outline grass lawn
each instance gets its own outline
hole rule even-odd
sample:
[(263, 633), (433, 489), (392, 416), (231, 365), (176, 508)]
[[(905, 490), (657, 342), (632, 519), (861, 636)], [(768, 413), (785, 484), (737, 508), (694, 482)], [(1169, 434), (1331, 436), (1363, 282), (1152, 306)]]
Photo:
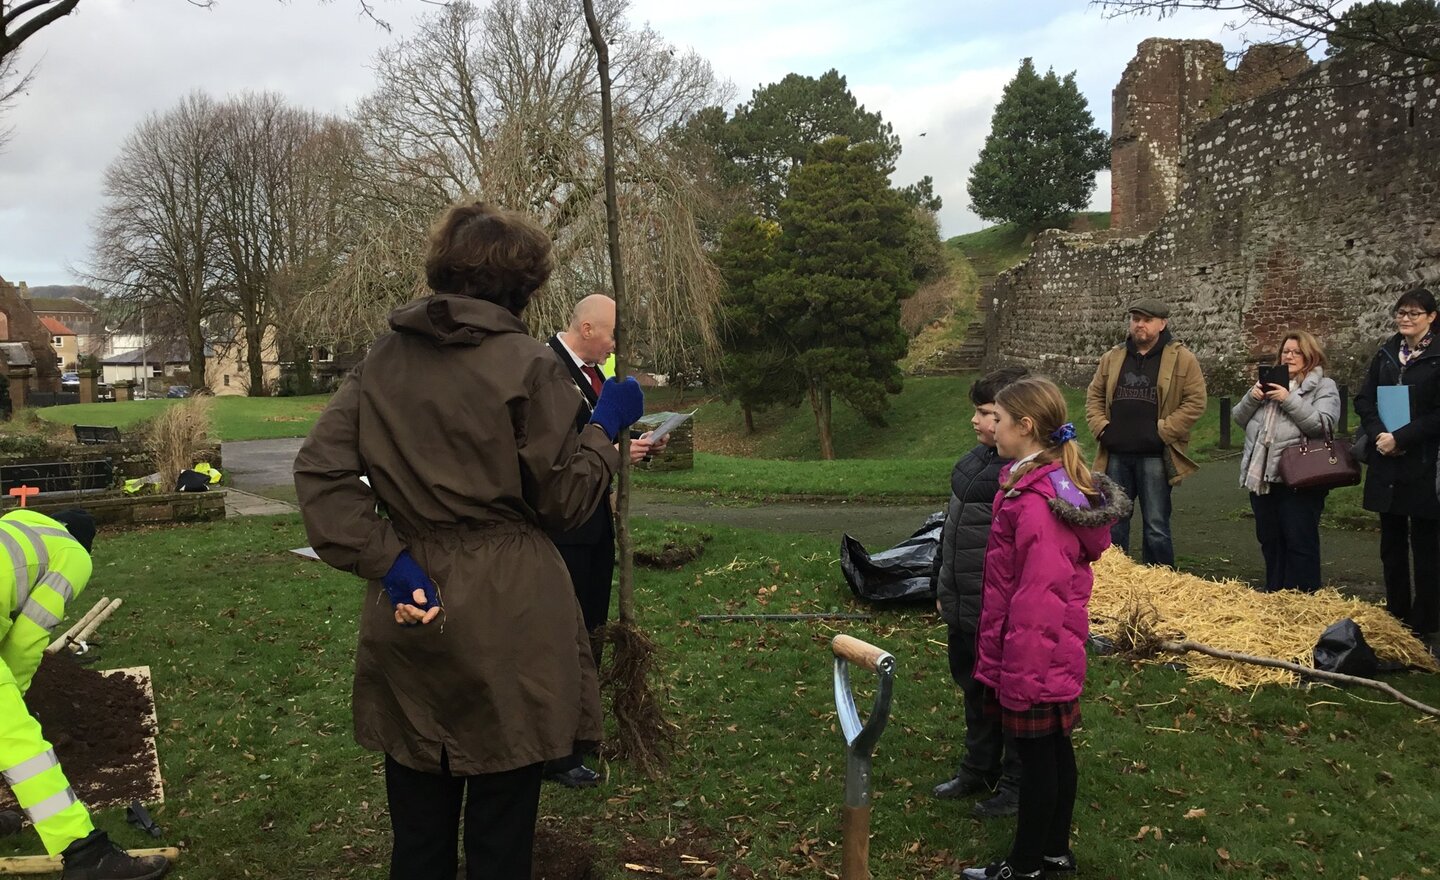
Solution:
[[(299, 397), (257, 397), (223, 396), (214, 398), (213, 414), (220, 441), (230, 441), (298, 437), (304, 437), (328, 401), (328, 394)], [(152, 399), (120, 403), (76, 404), (40, 409), (42, 418), (67, 425), (82, 424), (125, 428), (155, 416), (163, 409), (181, 401), (170, 399)]]
[[(184, 841), (176, 878), (382, 878), (389, 845), (380, 760), (351, 740), (348, 702), (360, 586), (353, 578), (284, 552), (305, 542), (297, 517), (291, 516), (101, 536), (92, 593), (123, 597), (127, 603), (102, 631), (105, 666), (148, 663), (154, 674), (167, 802), (154, 811), (170, 842)], [(1092, 662), (1077, 746), (1081, 771), (1074, 844), (1085, 876), (1111, 878), (1307, 878), (1315, 876), (1418, 879), (1440, 856), (1433, 830), (1440, 816), (1433, 789), (1440, 758), (1435, 725), (1366, 691), (1267, 689), (1243, 694), (1189, 681), (1171, 669), (1102, 657)], [(581, 793), (546, 788), (541, 809), (548, 822), (593, 828), (608, 878), (644, 876), (623, 870), (616, 853), (632, 839), (655, 842), (675, 835), (704, 836), (721, 861), (718, 877), (819, 877), (837, 871), (844, 757), (833, 708), (827, 624), (700, 623), (703, 613), (853, 610), (829, 540), (716, 528), (703, 557), (678, 572), (639, 571), (637, 603), (659, 646), (666, 710), (681, 736), (669, 774), (652, 783), (616, 762), (606, 786)], [(931, 612), (884, 611), (847, 629), (893, 652), (899, 661), (893, 716), (875, 757), (872, 869), (876, 879), (950, 877), (959, 865), (1004, 851), (1013, 825), (970, 820), (968, 803), (935, 802), (928, 789), (955, 769), (963, 709), (946, 667), (943, 631)], [(1424, 703), (1440, 703), (1440, 676), (1406, 675), (1392, 682)], [(99, 821), (129, 846), (150, 845), (111, 811)], [(38, 841), (29, 832), (0, 842), (0, 854), (38, 851)], [(862, 712), (868, 712), (867, 676), (857, 673)], [(653, 541), (661, 525), (641, 521), (639, 533)], [(676, 866), (664, 876), (700, 876)]]
[[(1017, 265), (1029, 256), (1031, 248), (1030, 237), (1026, 231), (1012, 223), (1005, 223), (967, 234), (955, 236), (945, 242), (947, 246), (967, 259), (979, 276), (991, 276)], [(1110, 228), (1110, 212), (1085, 212), (1076, 216), (1071, 225), (1071, 230), (1082, 231)]]
[[(976, 444), (969, 420), (974, 412), (967, 393), (974, 376), (906, 378), (903, 393), (893, 398), (886, 427), (871, 427), (858, 413), (837, 400), (832, 417), (837, 462), (819, 462), (816, 428), (808, 404), (792, 409), (775, 408), (755, 414), (755, 434), (746, 434), (740, 405), (706, 398), (675, 401), (667, 389), (649, 397), (648, 408), (701, 409), (695, 420), (697, 453), (694, 470), (637, 475), (638, 484), (651, 488), (715, 493), (751, 498), (795, 494), (819, 497), (940, 497), (946, 495), (948, 475), (955, 459)], [(1192, 432), (1191, 455), (1201, 461), (1234, 453), (1219, 449), (1219, 400), (1212, 397), (1208, 410)], [(1084, 421), (1084, 389), (1064, 389), (1070, 414), (1088, 458), (1096, 448)], [(1243, 433), (1233, 432), (1232, 444), (1243, 443)]]

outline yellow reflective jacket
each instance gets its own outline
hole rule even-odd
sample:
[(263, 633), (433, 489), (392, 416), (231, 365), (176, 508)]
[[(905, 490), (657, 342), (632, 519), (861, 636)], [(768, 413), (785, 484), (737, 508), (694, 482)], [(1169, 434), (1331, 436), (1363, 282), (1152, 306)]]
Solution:
[(22, 694), (27, 691), (52, 631), (64, 617), (67, 604), (79, 596), (87, 584), (92, 572), (92, 562), (88, 553), (59, 522), (43, 514), (26, 509), (18, 509), (0, 517), (0, 593), (0, 658), (11, 671)]

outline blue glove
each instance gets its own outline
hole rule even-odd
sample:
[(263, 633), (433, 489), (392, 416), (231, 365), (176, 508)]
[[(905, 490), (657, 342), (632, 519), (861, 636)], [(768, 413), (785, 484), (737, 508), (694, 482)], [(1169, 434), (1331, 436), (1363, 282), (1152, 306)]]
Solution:
[(443, 607), (435, 585), (407, 550), (403, 550), (396, 558), (389, 571), (381, 580), (384, 587), (392, 603), (397, 606), (401, 604), (416, 605), (414, 594), (415, 590), (423, 590), (426, 603), (423, 607), (427, 610), (436, 607)]
[(617, 440), (621, 432), (627, 429), (644, 414), (643, 392), (634, 377), (626, 377), (623, 382), (610, 377), (604, 384), (599, 398), (592, 412), (591, 422), (600, 425), (612, 442)]

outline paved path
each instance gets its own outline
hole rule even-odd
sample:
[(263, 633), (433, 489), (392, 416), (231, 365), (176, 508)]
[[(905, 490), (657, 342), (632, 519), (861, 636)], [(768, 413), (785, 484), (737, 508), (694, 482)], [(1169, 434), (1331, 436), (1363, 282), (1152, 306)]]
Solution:
[(226, 517), (253, 515), (276, 515), (296, 512), (298, 508), (290, 503), (250, 493), (232, 486), (226, 488)]
[(231, 485), (252, 492), (277, 486), (292, 485), (292, 465), (304, 438), (288, 438), (284, 439), (228, 442), (222, 444), (222, 459)]
[[(939, 505), (869, 505), (850, 503), (722, 503), (704, 497), (640, 490), (631, 503), (634, 514), (676, 520), (787, 532), (832, 536), (838, 549), (841, 533), (849, 532), (872, 551), (888, 548), (913, 532)], [(1245, 493), (1237, 484), (1238, 462), (1232, 459), (1207, 463), (1174, 492), (1173, 524), (1179, 565), (1184, 570), (1210, 577), (1238, 575), (1253, 580), (1263, 577), (1263, 566)], [(1328, 529), (1322, 530), (1323, 570), (1326, 581), (1374, 599), (1383, 595), (1378, 549), (1378, 532)], [(223, 456), (233, 486), (252, 492), (278, 486), (291, 486), (291, 466), (302, 440), (292, 439), (224, 443)], [(287, 512), (294, 507), (275, 501), (281, 507), (266, 512)], [(1131, 546), (1138, 549), (1138, 515), (1133, 522), (1137, 532)]]

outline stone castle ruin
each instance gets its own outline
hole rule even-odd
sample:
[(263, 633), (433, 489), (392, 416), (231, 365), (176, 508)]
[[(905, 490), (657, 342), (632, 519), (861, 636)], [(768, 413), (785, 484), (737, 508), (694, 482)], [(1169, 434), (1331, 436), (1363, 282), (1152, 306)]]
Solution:
[(1141, 296), (1156, 296), (1172, 304), (1171, 329), (1199, 356), (1214, 389), (1236, 389), (1251, 382), (1254, 362), (1272, 359), (1280, 336), (1289, 329), (1311, 329), (1327, 344), (1331, 375), (1355, 385), (1380, 340), (1394, 331), (1388, 314), (1398, 294), (1420, 284), (1440, 289), (1440, 80), (1400, 59), (1352, 52), (1313, 66), (1298, 48), (1269, 46), (1252, 48), (1233, 71), (1226, 67), (1222, 47), (1210, 41), (1145, 40), (1114, 91), (1111, 230), (1089, 233), (1043, 232), (1028, 261), (1001, 275), (982, 295), (993, 298), (986, 329), (988, 365), (1018, 364), (1070, 383), (1087, 383), (1102, 352), (1125, 337), (1125, 306)]

